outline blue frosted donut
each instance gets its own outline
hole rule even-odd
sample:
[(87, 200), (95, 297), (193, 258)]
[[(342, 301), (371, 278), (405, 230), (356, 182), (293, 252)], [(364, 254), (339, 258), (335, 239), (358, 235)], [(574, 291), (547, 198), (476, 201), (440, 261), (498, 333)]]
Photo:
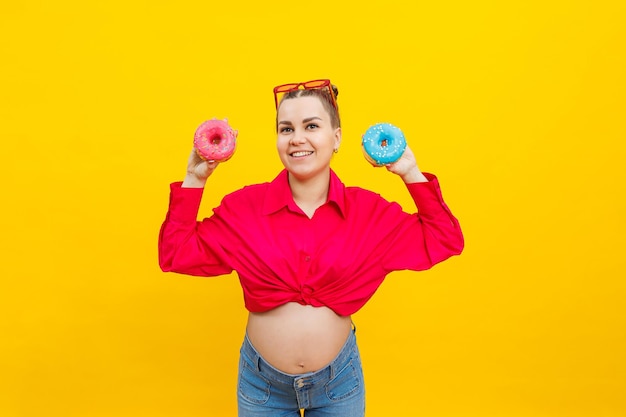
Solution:
[(397, 161), (404, 152), (407, 144), (404, 136), (401, 130), (397, 127), (388, 123), (379, 123), (368, 128), (362, 138), (362, 150), (366, 159), (374, 166), (383, 166)]

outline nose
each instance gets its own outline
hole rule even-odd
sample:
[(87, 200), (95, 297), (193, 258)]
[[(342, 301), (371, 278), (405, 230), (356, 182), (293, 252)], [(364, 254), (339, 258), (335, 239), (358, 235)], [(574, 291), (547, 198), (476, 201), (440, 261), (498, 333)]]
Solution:
[(291, 145), (297, 145), (302, 144), (306, 142), (305, 133), (305, 132), (298, 129), (296, 130), (295, 130), (293, 135), (290, 141)]

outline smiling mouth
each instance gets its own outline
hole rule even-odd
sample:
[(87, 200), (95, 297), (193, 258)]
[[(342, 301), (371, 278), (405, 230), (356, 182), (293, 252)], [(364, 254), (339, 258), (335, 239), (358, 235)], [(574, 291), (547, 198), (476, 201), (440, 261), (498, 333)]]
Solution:
[(290, 154), (290, 156), (298, 158), (298, 157), (302, 157), (310, 155), (314, 152), (311, 151), (298, 151)]

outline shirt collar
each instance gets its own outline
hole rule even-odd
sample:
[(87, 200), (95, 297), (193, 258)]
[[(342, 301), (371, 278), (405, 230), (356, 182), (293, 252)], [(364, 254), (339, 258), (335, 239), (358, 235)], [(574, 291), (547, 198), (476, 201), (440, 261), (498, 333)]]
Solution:
[[(284, 168), (273, 181), (269, 184), (263, 205), (262, 212), (263, 215), (269, 215), (285, 207), (293, 211), (300, 211), (294, 201), (288, 182), (288, 171)], [(331, 168), (330, 173), (330, 179), (327, 203), (331, 202), (335, 204), (340, 214), (345, 218), (345, 186)]]

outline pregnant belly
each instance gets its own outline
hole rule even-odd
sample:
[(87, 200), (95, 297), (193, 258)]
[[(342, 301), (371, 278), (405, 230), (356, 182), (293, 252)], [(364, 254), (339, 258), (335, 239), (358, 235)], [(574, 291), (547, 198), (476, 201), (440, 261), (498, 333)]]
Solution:
[(287, 303), (270, 311), (262, 313), (250, 313), (248, 318), (247, 331), (249, 340), (265, 361), (281, 371), (290, 374), (299, 374), (317, 371), (330, 363), (337, 355), (345, 343), (351, 330), (351, 318), (347, 316), (339, 316), (327, 307), (315, 307), (293, 303)]

